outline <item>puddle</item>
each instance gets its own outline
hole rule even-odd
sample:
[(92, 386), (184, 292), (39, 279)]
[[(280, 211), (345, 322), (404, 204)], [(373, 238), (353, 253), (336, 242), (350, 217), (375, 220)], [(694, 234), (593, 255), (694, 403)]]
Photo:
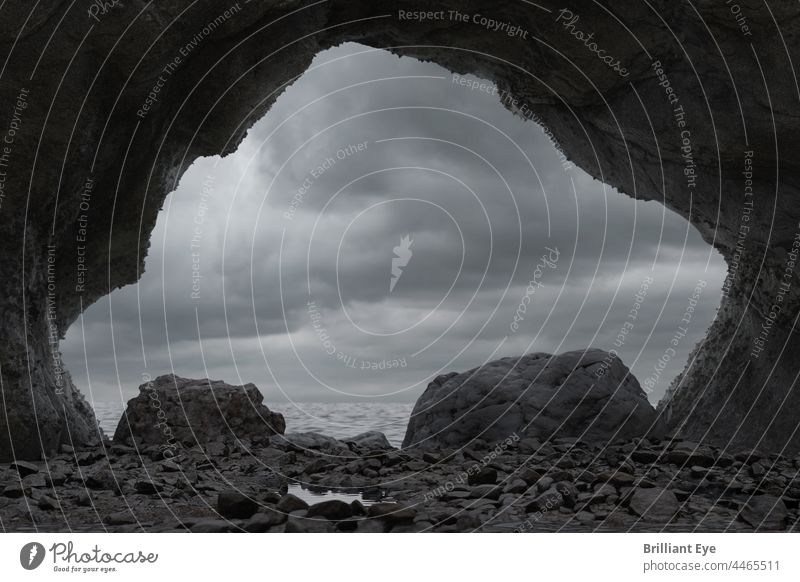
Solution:
[(377, 488), (373, 488), (361, 490), (357, 489), (333, 489), (309, 485), (303, 485), (296, 483), (291, 483), (288, 487), (288, 492), (311, 504), (329, 500), (340, 500), (349, 503), (356, 500), (360, 501), (366, 506), (379, 502), (391, 501), (391, 498), (387, 496), (387, 492)]

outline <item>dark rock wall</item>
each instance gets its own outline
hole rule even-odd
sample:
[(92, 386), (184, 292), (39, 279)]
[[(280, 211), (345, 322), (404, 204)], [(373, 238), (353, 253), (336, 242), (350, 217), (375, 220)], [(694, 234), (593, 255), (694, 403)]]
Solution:
[[(89, 16), (87, 6), (53, 0), (33, 7), (19, 0), (5, 3), (0, 13), (0, 140), (14, 118), (19, 125), (8, 155), (0, 216), (0, 267), (3, 277), (1, 369), (4, 413), (0, 418), (0, 458), (12, 457), (10, 433), (17, 456), (32, 457), (60, 442), (87, 442), (94, 437), (92, 414), (59, 367), (49, 335), (61, 336), (82, 310), (114, 289), (139, 280), (159, 208), (186, 168), (199, 156), (232, 153), (250, 125), (264, 115), (284, 87), (300, 75), (319, 51), (345, 41), (354, 41), (437, 62), (451, 70), (490, 78), (532, 109), (557, 137), (569, 157), (589, 173), (638, 199), (657, 200), (686, 218), (733, 264), (745, 201), (753, 199), (744, 250), (718, 318), (681, 379), (661, 406), (674, 428), (691, 437), (798, 450), (795, 419), (800, 403), (794, 390), (797, 337), (791, 331), (798, 308), (798, 282), (792, 280), (758, 359), (750, 354), (776, 299), (800, 216), (796, 200), (800, 177), (793, 153), (798, 151), (797, 110), (800, 93), (791, 62), (799, 62), (797, 5), (741, 5), (751, 32), (747, 36), (724, 3), (712, 1), (631, 3), (604, 8), (588, 1), (573, 1), (568, 8), (579, 18), (572, 29), (588, 32), (628, 70), (625, 77), (603, 64), (555, 18), (564, 5), (540, 2), (549, 12), (529, 4), (481, 1), (439, 2), (435, 8), (507, 21), (529, 31), (525, 40), (450, 19), (422, 23), (398, 19), (398, 10), (431, 9), (430, 2), (339, 0), (310, 6), (292, 0), (261, 2), (145, 2), (129, 0)], [(744, 197), (744, 151), (753, 151), (753, 197)], [(678, 102), (670, 103), (652, 62), (659, 61)], [(48, 320), (48, 243), (53, 245), (51, 315)], [(687, 131), (692, 160), (683, 157), (681, 132)], [(147, 95), (157, 87), (157, 98), (145, 112)], [(27, 106), (14, 113), (21, 91)], [(677, 120), (675, 106), (682, 106), (685, 117)]]

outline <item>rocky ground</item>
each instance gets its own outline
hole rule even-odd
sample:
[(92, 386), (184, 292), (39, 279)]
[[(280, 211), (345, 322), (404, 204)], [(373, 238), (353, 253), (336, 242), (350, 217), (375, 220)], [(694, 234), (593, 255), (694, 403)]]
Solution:
[[(600, 448), (565, 438), (543, 443), (531, 438), (509, 438), (490, 447), (477, 440), (466, 448), (433, 451), (392, 449), (380, 433), (367, 433), (346, 443), (309, 433), (273, 437), (257, 444), (245, 441), (233, 446), (217, 441), (202, 447), (183, 448), (171, 459), (164, 459), (163, 450), (155, 445), (140, 449), (107, 441), (100, 447), (81, 451), (65, 450), (45, 463), (16, 462), (0, 467), (0, 522), (4, 531), (26, 531), (357, 532), (682, 531), (784, 531), (800, 529), (800, 458), (789, 459), (773, 454), (722, 451), (686, 442), (634, 440)], [(349, 492), (359, 490), (378, 503), (323, 500), (311, 506), (286, 490), (291, 482)]]

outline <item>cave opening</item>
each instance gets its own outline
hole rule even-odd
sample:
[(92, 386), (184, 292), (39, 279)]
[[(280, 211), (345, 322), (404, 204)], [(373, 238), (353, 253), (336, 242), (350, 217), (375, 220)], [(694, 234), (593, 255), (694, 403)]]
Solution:
[[(656, 404), (716, 315), (727, 266), (687, 220), (655, 202), (634, 199), (589, 176), (569, 160), (556, 135), (535, 113), (484, 78), (453, 73), (437, 65), (351, 42), (319, 53), (307, 71), (284, 91), (266, 115), (256, 122), (234, 154), (199, 158), (187, 170), (160, 212), (141, 281), (113, 292), (84, 312), (68, 331), (61, 350), (75, 382), (93, 403), (102, 427), (111, 432), (126, 402), (147, 378), (171, 372), (185, 377), (221, 379), (231, 384), (256, 383), (268, 403), (302, 425), (335, 435), (391, 406), (405, 412), (435, 376), (530, 352), (556, 353), (593, 347), (617, 352)], [(326, 409), (359, 403), (360, 415), (325, 423)]]

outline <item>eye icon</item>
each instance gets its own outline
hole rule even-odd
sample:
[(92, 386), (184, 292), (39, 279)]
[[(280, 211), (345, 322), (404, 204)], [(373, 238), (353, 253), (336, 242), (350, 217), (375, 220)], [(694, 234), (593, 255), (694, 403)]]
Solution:
[(35, 542), (24, 544), (20, 552), (20, 562), (23, 568), (27, 570), (33, 570), (40, 566), (45, 557), (45, 549), (42, 544)]

